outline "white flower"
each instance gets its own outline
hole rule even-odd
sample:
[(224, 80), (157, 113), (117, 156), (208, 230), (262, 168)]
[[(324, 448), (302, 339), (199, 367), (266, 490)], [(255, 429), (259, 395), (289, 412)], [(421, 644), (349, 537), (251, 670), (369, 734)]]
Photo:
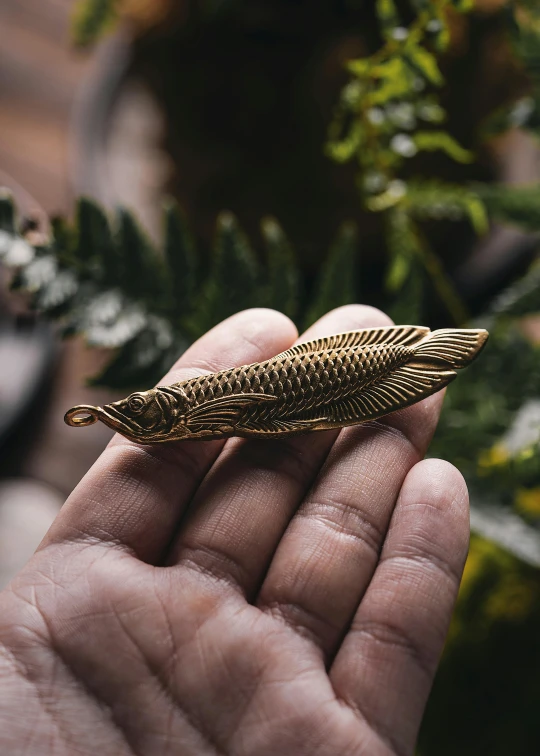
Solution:
[(434, 34), (440, 32), (442, 29), (442, 23), (440, 19), (434, 18), (427, 23), (426, 27), (427, 31)]
[(41, 308), (48, 309), (59, 306), (65, 302), (77, 292), (78, 286), (77, 280), (74, 274), (70, 271), (62, 271), (57, 273), (56, 277), (46, 286), (39, 292), (39, 305)]
[(404, 196), (407, 192), (407, 186), (405, 182), (399, 179), (395, 179), (388, 184), (387, 194), (391, 196), (394, 199), (398, 199)]
[(407, 129), (412, 129), (416, 126), (416, 121), (413, 104), (406, 102), (402, 102), (390, 105), (386, 108), (386, 112), (391, 122), (399, 127)]
[(351, 106), (355, 105), (358, 101), (362, 93), (362, 87), (359, 81), (350, 81), (345, 87), (343, 91), (342, 96), (346, 103)]
[(370, 123), (374, 125), (379, 125), (384, 122), (385, 118), (385, 113), (381, 108), (375, 107), (371, 107), (367, 112), (367, 117)]
[(148, 316), (148, 326), (154, 331), (154, 340), (155, 344), (160, 350), (164, 350), (170, 347), (173, 342), (173, 332), (169, 323), (165, 319), (153, 315)]
[(512, 109), (509, 115), (509, 120), (511, 124), (518, 127), (526, 124), (533, 112), (535, 105), (532, 97), (525, 97), (517, 102)]
[(399, 41), (403, 41), (408, 37), (409, 33), (407, 28), (403, 27), (396, 27), (392, 30), (391, 35), (395, 40)]
[(9, 248), (4, 254), (4, 261), (8, 266), (15, 267), (24, 266), (31, 262), (34, 257), (34, 250), (32, 246), (21, 237), (12, 238), (12, 242), (9, 247)]
[(35, 259), (28, 265), (24, 271), (24, 284), (27, 289), (31, 291), (37, 291), (42, 287), (52, 282), (57, 274), (57, 266), (56, 259), (51, 255), (46, 255)]
[(89, 326), (86, 332), (86, 336), (87, 342), (91, 345), (103, 346), (112, 348), (120, 346), (124, 344), (135, 336), (146, 326), (148, 318), (144, 310), (136, 305), (132, 305), (125, 308), (113, 322), (108, 324), (100, 323), (96, 323)]
[(381, 192), (385, 189), (387, 181), (385, 175), (378, 171), (373, 171), (366, 173), (363, 179), (363, 185), (366, 192), (373, 194)]
[(424, 103), (418, 107), (418, 116), (425, 121), (437, 123), (441, 122), (444, 118), (444, 111), (441, 106), (435, 103)]
[(405, 157), (413, 157), (417, 152), (417, 148), (411, 137), (406, 134), (399, 133), (395, 135), (390, 142), (390, 148), (396, 153)]
[(120, 316), (124, 304), (124, 300), (120, 291), (113, 289), (104, 292), (94, 297), (86, 304), (85, 319), (94, 326), (105, 326), (114, 322)]

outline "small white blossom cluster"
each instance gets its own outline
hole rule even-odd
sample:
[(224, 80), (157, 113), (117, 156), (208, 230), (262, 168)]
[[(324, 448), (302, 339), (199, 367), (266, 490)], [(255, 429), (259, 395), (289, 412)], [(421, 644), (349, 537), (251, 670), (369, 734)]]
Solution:
[(15, 267), (24, 266), (31, 262), (35, 254), (33, 247), (23, 238), (17, 235), (8, 232), (4, 230), (0, 230), (0, 260), (6, 265), (10, 267)]
[(509, 114), (509, 121), (512, 126), (519, 127), (525, 126), (528, 122), (535, 109), (535, 103), (533, 97), (524, 97), (515, 104)]
[(417, 147), (413, 139), (409, 135), (402, 133), (398, 133), (393, 136), (390, 142), (390, 148), (396, 153), (407, 158), (413, 157), (418, 151)]

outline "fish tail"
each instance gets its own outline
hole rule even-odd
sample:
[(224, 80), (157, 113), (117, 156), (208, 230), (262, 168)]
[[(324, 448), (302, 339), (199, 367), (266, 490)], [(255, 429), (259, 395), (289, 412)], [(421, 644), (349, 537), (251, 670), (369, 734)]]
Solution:
[(413, 347), (414, 356), (409, 364), (419, 363), (423, 365), (444, 366), (456, 369), (463, 368), (473, 360), (485, 345), (489, 333), (483, 329), (441, 329), (430, 333)]

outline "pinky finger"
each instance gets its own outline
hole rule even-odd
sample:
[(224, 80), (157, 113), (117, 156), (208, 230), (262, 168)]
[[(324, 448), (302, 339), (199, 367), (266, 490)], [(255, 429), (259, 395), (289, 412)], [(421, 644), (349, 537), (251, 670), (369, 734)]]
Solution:
[(468, 550), (469, 530), (468, 494), (463, 478), (453, 466), (439, 460), (426, 460), (413, 466), (403, 484), (377, 568), (331, 669), (330, 676), (337, 696), (351, 707), (395, 753), (411, 755), (444, 642)]

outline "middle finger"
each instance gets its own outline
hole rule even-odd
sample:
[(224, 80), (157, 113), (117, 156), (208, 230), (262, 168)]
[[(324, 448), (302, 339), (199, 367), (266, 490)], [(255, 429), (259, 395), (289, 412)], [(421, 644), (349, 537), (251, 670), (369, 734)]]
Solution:
[[(206, 477), (197, 494), (190, 515), (171, 552), (169, 563), (191, 566), (232, 582), (248, 596), (252, 596), (260, 584), (279, 541), (296, 509), (318, 472), (340, 431), (322, 431), (305, 436), (271, 440), (231, 439), (226, 444), (218, 460)], [(302, 336), (301, 341), (350, 330), (389, 325), (391, 321), (380, 311), (361, 305), (351, 305), (337, 309), (323, 317)]]

